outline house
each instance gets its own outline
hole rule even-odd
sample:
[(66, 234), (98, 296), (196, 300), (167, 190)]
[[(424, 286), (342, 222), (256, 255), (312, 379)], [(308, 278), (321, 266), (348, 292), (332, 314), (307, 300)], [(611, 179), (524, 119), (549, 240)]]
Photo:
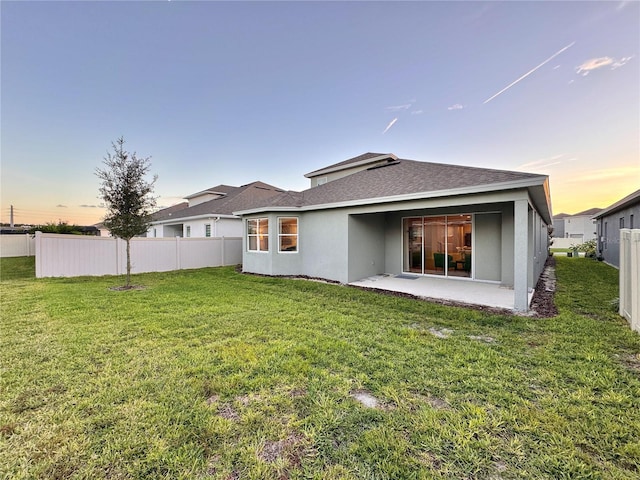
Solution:
[(513, 309), (527, 312), (533, 290), (545, 264), (548, 254), (548, 229), (552, 222), (548, 177), (544, 175), (407, 160), (392, 154), (367, 153), (306, 174), (312, 187), (302, 192), (286, 192), (252, 208), (235, 211), (244, 218), (243, 271), (271, 275), (304, 275), (347, 283), (382, 274), (413, 278), (426, 277), (447, 280), (467, 281), (466, 289), (478, 283), (490, 283), (510, 289)]
[(637, 190), (606, 208), (593, 217), (597, 226), (597, 251), (600, 257), (607, 263), (618, 268), (620, 267), (620, 229), (624, 228), (635, 229), (640, 228), (640, 190)]
[(226, 185), (219, 185), (184, 197), (187, 201), (158, 211), (153, 215), (153, 219), (147, 232), (147, 237), (242, 237), (242, 222), (240, 217), (234, 215), (233, 211), (250, 208), (284, 192), (276, 187), (259, 181), (237, 187)]
[(571, 215), (562, 213), (554, 216), (553, 221), (554, 230), (552, 235), (556, 238), (567, 238), (572, 239), (574, 243), (583, 243), (590, 240), (596, 239), (596, 235), (595, 220), (593, 220), (594, 215), (598, 214), (601, 210), (600, 208), (593, 208)]

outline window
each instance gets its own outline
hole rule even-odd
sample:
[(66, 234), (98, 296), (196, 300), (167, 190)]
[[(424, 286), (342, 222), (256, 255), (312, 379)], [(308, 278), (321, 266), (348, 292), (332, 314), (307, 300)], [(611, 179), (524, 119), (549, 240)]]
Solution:
[(269, 222), (268, 218), (259, 218), (255, 219), (247, 219), (247, 245), (248, 251), (267, 252), (269, 249), (269, 241), (268, 234)]
[(619, 226), (620, 224), (619, 228), (622, 229), (624, 228), (624, 217), (621, 217), (619, 220)]
[(153, 230), (153, 237), (156, 238), (157, 236), (157, 230), (155, 227)]
[(630, 214), (630, 223), (629, 227), (630, 229), (634, 229), (634, 215), (632, 214)]
[(278, 220), (279, 229), (278, 230), (278, 234), (279, 252), (298, 252), (298, 218), (294, 217), (280, 217)]
[(318, 178), (317, 181), (316, 185), (319, 186), (327, 183), (327, 177), (320, 177), (322, 178)]
[(205, 237), (211, 237), (211, 224), (205, 224)]
[(191, 226), (186, 226), (186, 234), (185, 234), (188, 239), (191, 235)]

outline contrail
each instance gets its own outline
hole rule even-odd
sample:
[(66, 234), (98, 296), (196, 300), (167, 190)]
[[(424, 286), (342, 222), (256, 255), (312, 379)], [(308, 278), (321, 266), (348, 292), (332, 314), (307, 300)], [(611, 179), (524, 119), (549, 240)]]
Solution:
[(396, 117), (390, 122), (383, 132), (384, 135), (396, 122), (397, 122), (398, 118)]
[(516, 80), (483, 102), (484, 105), (489, 102), (525, 78), (543, 66), (554, 58), (562, 53), (574, 45), (576, 41), (574, 41), (557, 52), (534, 68), (520, 77)]

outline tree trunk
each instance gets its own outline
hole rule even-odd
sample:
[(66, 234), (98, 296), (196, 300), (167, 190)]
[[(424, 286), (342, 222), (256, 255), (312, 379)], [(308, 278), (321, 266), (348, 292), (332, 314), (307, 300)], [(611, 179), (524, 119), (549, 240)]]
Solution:
[(130, 239), (128, 238), (124, 241), (126, 241), (126, 287), (130, 287), (130, 275), (131, 270), (130, 249)]

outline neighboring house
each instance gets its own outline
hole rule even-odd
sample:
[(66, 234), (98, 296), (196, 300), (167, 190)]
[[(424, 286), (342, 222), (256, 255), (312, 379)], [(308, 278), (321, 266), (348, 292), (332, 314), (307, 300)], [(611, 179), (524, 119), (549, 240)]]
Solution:
[(548, 255), (548, 228), (552, 221), (548, 176), (543, 175), (406, 160), (391, 154), (368, 153), (306, 174), (313, 187), (302, 192), (288, 192), (263, 202), (262, 206), (235, 211), (244, 218), (243, 271), (271, 275), (304, 275), (348, 283), (379, 274), (407, 274), (494, 283), (514, 289), (514, 310), (527, 312), (531, 294), (542, 271)]
[(629, 195), (601, 211), (593, 217), (596, 222), (598, 239), (597, 248), (598, 253), (605, 262), (618, 268), (620, 264), (620, 229), (623, 228), (635, 229), (640, 228), (640, 189)]
[(153, 215), (153, 219), (147, 232), (147, 237), (242, 237), (242, 222), (240, 217), (234, 215), (232, 211), (250, 208), (284, 192), (279, 188), (257, 181), (239, 187), (220, 185), (193, 194), (184, 198), (188, 201), (158, 211)]
[(594, 208), (574, 214), (566, 216), (564, 219), (564, 237), (566, 238), (575, 239), (575, 243), (583, 243), (587, 241), (596, 239), (597, 235), (593, 216), (600, 212), (601, 208)]
[(552, 224), (553, 226), (553, 231), (552, 236), (555, 238), (565, 238), (565, 219), (571, 215), (564, 213), (559, 213), (561, 214), (554, 215)]

